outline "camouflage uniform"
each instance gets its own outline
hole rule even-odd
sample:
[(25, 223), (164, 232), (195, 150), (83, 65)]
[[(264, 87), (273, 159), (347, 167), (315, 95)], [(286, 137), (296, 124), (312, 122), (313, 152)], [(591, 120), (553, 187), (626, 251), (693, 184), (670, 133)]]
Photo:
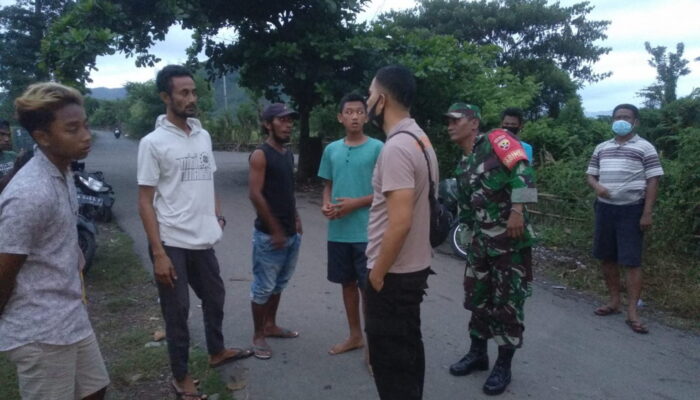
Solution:
[[(534, 235), (526, 214), (524, 235), (516, 240), (507, 236), (507, 221), (511, 212), (512, 202), (521, 203), (537, 202), (537, 192), (534, 185), (534, 172), (527, 161), (519, 161), (509, 170), (496, 153), (488, 136), (483, 134), (476, 137), (473, 152), (460, 161), (456, 170), (460, 216), (461, 221), (467, 224), (473, 234), (467, 259), (464, 282), (465, 296), (464, 307), (473, 312), (469, 325), (470, 335), (483, 339), (494, 338), (498, 345), (516, 348), (522, 346), (522, 340), (525, 300), (532, 292), (531, 246), (534, 242)], [(519, 143), (517, 138), (509, 134), (503, 148), (512, 143), (517, 147)]]

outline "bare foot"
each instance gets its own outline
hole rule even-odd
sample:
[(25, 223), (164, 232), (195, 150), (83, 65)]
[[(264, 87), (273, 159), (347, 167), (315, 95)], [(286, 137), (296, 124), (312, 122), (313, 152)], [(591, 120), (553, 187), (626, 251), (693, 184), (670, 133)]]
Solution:
[(265, 331), (265, 337), (278, 338), (295, 338), (299, 336), (299, 332), (291, 330), (277, 326), (273, 326), (271, 327), (266, 327), (264, 331)]
[(357, 339), (353, 338), (347, 338), (346, 340), (333, 346), (328, 352), (331, 355), (336, 355), (357, 349), (362, 348), (364, 345), (362, 338)]

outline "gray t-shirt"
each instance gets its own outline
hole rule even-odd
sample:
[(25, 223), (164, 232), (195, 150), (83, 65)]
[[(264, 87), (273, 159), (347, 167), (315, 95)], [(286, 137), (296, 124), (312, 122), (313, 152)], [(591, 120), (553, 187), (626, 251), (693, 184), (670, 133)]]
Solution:
[(388, 225), (388, 211), (385, 193), (402, 189), (414, 189), (413, 215), (410, 230), (396, 260), (389, 270), (390, 273), (409, 273), (422, 270), (430, 266), (432, 257), (432, 249), (429, 242), (430, 222), (428, 165), (420, 146), (413, 137), (400, 131), (410, 131), (423, 142), (431, 162), (431, 169), (434, 182), (438, 182), (438, 167), (436, 155), (427, 136), (413, 119), (407, 118), (399, 122), (388, 135), (387, 140), (377, 161), (373, 174), (372, 183), (374, 191), (368, 226), (367, 268), (372, 269), (379, 254), (384, 233)]
[(69, 345), (88, 337), (92, 331), (83, 297), (79, 265), (80, 259), (76, 226), (78, 208), (74, 184), (70, 171), (61, 172), (40, 150), (17, 174), (0, 195), (0, 253), (28, 255), (17, 276), (15, 288), (0, 318), (0, 351), (6, 351), (34, 342), (55, 345)]

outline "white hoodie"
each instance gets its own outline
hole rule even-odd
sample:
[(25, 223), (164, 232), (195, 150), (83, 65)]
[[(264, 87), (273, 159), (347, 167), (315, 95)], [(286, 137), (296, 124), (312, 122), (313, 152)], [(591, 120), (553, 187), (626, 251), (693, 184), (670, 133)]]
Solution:
[(210, 248), (220, 240), (222, 231), (216, 218), (213, 174), (216, 170), (210, 135), (196, 118), (187, 118), (187, 124), (192, 129), (189, 135), (170, 122), (164, 114), (157, 118), (155, 130), (140, 140), (138, 155), (137, 178), (139, 185), (156, 187), (154, 202), (161, 239), (167, 246), (196, 250)]

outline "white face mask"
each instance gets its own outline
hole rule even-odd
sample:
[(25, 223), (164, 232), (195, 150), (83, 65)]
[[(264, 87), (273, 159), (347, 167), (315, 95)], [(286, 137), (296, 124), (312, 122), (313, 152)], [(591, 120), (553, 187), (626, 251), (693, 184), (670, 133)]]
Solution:
[(619, 121), (615, 121), (612, 125), (612, 130), (616, 135), (620, 136), (624, 136), (628, 134), (632, 131), (632, 124), (624, 120), (617, 120)]

